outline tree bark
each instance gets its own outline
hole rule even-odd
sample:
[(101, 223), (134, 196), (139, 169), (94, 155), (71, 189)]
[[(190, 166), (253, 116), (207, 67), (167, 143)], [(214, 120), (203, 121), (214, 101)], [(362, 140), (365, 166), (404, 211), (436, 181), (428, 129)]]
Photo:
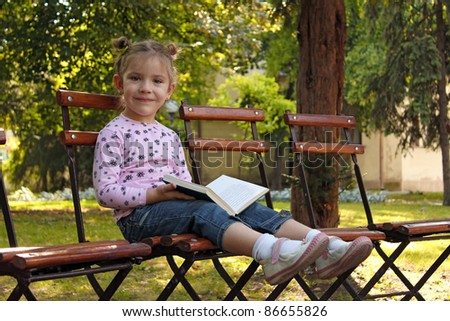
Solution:
[[(299, 61), (300, 65), (297, 82), (297, 112), (335, 115), (340, 113), (342, 108), (344, 75), (344, 46), (346, 38), (346, 24), (344, 0), (302, 0), (301, 5), (300, 19), (298, 25)], [(312, 190), (312, 200), (316, 218), (319, 227), (335, 227), (339, 224), (338, 203), (338, 176), (339, 170), (335, 162), (330, 162), (323, 168), (308, 168), (308, 182), (315, 186)], [(303, 195), (299, 187), (295, 186), (292, 190), (292, 201), (291, 210), (295, 219), (306, 224), (310, 223), (304, 206)], [(300, 137), (304, 140), (313, 140), (324, 141), (326, 134), (328, 142), (339, 140), (339, 131), (326, 133), (322, 130), (305, 130), (300, 133)]]
[(448, 100), (446, 90), (447, 79), (446, 74), (446, 67), (445, 50), (446, 46), (445, 41), (446, 41), (445, 34), (445, 23), (443, 17), (443, 5), (442, 0), (438, 0), (437, 5), (436, 18), (437, 16), (437, 47), (441, 56), (441, 78), (438, 83), (438, 88), (439, 120), (439, 139), (442, 155), (443, 181), (444, 192), (443, 193), (443, 205), (450, 206), (450, 175), (449, 144), (449, 137), (448, 126), (450, 126), (448, 115)]

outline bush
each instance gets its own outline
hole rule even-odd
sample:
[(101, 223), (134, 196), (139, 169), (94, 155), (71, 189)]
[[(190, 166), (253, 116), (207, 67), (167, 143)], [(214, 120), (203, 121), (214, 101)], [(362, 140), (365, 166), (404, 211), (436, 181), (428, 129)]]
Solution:
[[(42, 192), (38, 194), (34, 194), (31, 190), (25, 187), (22, 187), (10, 195), (9, 199), (16, 201), (34, 201), (57, 200), (72, 200), (72, 195), (71, 190), (67, 188), (61, 191), (57, 191), (53, 193), (46, 192)], [(356, 188), (355, 190), (341, 190), (339, 196), (339, 201), (349, 203), (358, 203), (362, 202), (359, 192)], [(287, 188), (279, 191), (271, 191), (271, 196), (274, 201), (291, 201), (291, 192), (290, 188)], [(368, 199), (370, 203), (381, 203), (385, 202), (389, 192), (383, 191), (378, 192), (367, 192)], [(80, 191), (80, 199), (87, 199), (85, 200), (95, 199), (95, 193), (93, 188), (89, 188), (83, 191)]]
[[(21, 188), (8, 196), (10, 200), (19, 201), (33, 201), (66, 200), (72, 200), (72, 194), (71, 189), (67, 188), (61, 191), (57, 191), (53, 193), (45, 192), (41, 192), (38, 194), (33, 193), (29, 188), (25, 187), (21, 187)], [(89, 189), (80, 192), (80, 199), (95, 199), (95, 193), (93, 188), (87, 188)]]

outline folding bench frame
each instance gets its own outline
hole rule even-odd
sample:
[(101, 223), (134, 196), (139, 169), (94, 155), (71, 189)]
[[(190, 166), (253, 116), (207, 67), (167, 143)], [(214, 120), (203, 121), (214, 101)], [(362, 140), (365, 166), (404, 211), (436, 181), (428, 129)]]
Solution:
[[(37, 300), (28, 286), (33, 282), (87, 275), (92, 280), (95, 274), (113, 271), (118, 272), (104, 291), (97, 283), (93, 283), (94, 289), (100, 300), (109, 300), (130, 271), (133, 265), (139, 263), (143, 257), (150, 255), (152, 249), (149, 245), (142, 243), (131, 244), (124, 240), (114, 241), (105, 241), (37, 247), (18, 247), (14, 226), (3, 178), (0, 170), (0, 202), (4, 219), (10, 247), (0, 249), (0, 276), (12, 276), (18, 281), (7, 300), (18, 300), (24, 295), (27, 300)], [(0, 130), (0, 144), (4, 144), (6, 140), (4, 131)]]
[[(265, 117), (263, 110), (251, 107), (245, 108), (235, 108), (214, 106), (194, 105), (188, 105), (186, 101), (183, 101), (180, 108), (180, 116), (184, 121), (186, 133), (186, 144), (191, 162), (192, 173), (194, 182), (202, 184), (200, 171), (203, 165), (200, 159), (203, 154), (209, 151), (228, 153), (252, 155), (255, 167), (257, 163), (259, 174), (259, 183), (265, 187), (269, 187), (267, 176), (263, 159), (263, 153), (269, 152), (270, 148), (269, 142), (260, 139), (257, 130), (256, 123), (264, 121)], [(241, 290), (256, 271), (259, 266), (257, 262), (253, 260), (235, 284), (221, 264), (219, 258), (225, 256), (231, 256), (231, 254), (216, 248), (217, 253), (211, 253), (206, 257), (212, 259), (214, 265), (221, 276), (227, 283), (231, 290), (223, 300), (232, 300), (236, 297), (241, 300), (247, 300)], [(218, 132), (213, 133), (216, 137), (213, 138), (202, 135), (201, 130), (193, 131), (192, 121), (197, 124), (209, 122), (247, 123), (250, 128), (251, 134), (251, 138), (246, 137), (242, 139), (230, 138), (226, 138)], [(270, 192), (265, 195), (265, 202), (268, 207), (273, 208)], [(194, 258), (190, 261), (193, 263), (197, 258)], [(223, 138), (215, 138), (220, 135)]]
[[(381, 223), (375, 224), (373, 218), (363, 182), (362, 175), (357, 160), (357, 154), (364, 154), (364, 146), (352, 143), (350, 129), (355, 128), (356, 124), (355, 118), (351, 116), (336, 115), (293, 114), (286, 112), (284, 121), (290, 127), (292, 142), (292, 150), (297, 158), (297, 162), (300, 166), (299, 173), (311, 225), (316, 227), (314, 211), (312, 207), (311, 198), (302, 156), (306, 153), (325, 154), (350, 154), (354, 172), (363, 204), (367, 221), (367, 227), (349, 228), (323, 229), (329, 234), (339, 233), (342, 238), (351, 240), (353, 236), (360, 236), (358, 231), (382, 233), (378, 239), (376, 235), (371, 238), (376, 250), (383, 260), (383, 264), (367, 283), (362, 290), (357, 293), (345, 282), (343, 283), (349, 293), (357, 300), (403, 295), (402, 300), (410, 300), (413, 296), (418, 300), (425, 300), (419, 292), (420, 289), (450, 254), (450, 245), (448, 245), (417, 283), (413, 285), (396, 265), (395, 261), (412, 241), (443, 240), (450, 238), (450, 218), (415, 221)], [(323, 128), (342, 129), (344, 134), (344, 139), (337, 143), (309, 142), (303, 142), (298, 139), (298, 130), (307, 126), (311, 126)], [(380, 295), (367, 295), (389, 268), (393, 271), (409, 291), (396, 292)], [(397, 247), (390, 256), (383, 250), (379, 241), (398, 243)], [(340, 282), (339, 277), (335, 284)]]
[[(297, 132), (298, 126), (315, 124), (318, 119), (296, 115), (292, 115), (287, 111), (284, 118), (284, 122), (289, 126), (291, 144), (290, 149), (294, 157), (294, 165), (299, 167), (299, 173), (304, 195), (310, 223), (310, 226), (321, 230), (330, 236), (337, 236), (346, 241), (351, 241), (361, 236), (365, 236), (370, 238), (376, 247), (380, 240), (384, 240), (386, 236), (383, 232), (370, 230), (366, 227), (344, 228), (321, 228), (317, 225), (313, 209), (308, 185), (306, 181), (306, 174), (303, 166), (302, 153), (309, 151), (304, 149), (304, 145), (298, 145), (298, 134)], [(328, 300), (338, 289), (343, 284), (347, 291), (354, 299), (359, 299), (358, 295), (348, 283), (345, 279), (353, 272), (355, 267), (339, 276), (322, 294), (318, 295), (311, 289), (302, 276), (298, 274), (294, 278), (311, 300)], [(338, 148), (330, 143), (327, 144), (309, 143), (308, 148), (315, 152), (324, 147), (325, 149), (320, 151), (321, 153), (338, 151), (344, 154), (350, 154), (356, 151), (360, 152), (364, 150), (362, 145), (354, 145), (349, 148), (341, 144)], [(344, 127), (352, 128), (356, 125), (353, 118), (341, 118), (327, 119), (332, 125), (339, 128)], [(290, 282), (290, 281), (277, 286), (267, 299), (272, 300), (278, 297)], [(325, 122), (326, 118), (321, 118), (320, 122)]]
[[(237, 298), (241, 300), (247, 300), (241, 290), (247, 281), (253, 274), (259, 266), (256, 262), (252, 262), (247, 270), (236, 284), (228, 274), (220, 263), (219, 258), (232, 255), (223, 251), (208, 240), (193, 234), (185, 234), (181, 235), (164, 235), (147, 238), (141, 241), (152, 247), (152, 253), (143, 259), (147, 260), (158, 257), (165, 256), (174, 275), (160, 294), (156, 300), (167, 300), (180, 282), (193, 300), (202, 300), (185, 276), (195, 261), (211, 259), (216, 269), (231, 289), (226, 298), (231, 299)], [(86, 242), (84, 226), (79, 193), (75, 146), (94, 146), (99, 132), (76, 130), (71, 128), (69, 108), (87, 108), (105, 110), (118, 110), (120, 106), (119, 98), (114, 96), (72, 91), (61, 89), (57, 93), (57, 102), (62, 107), (63, 131), (60, 135), (60, 139), (65, 146), (69, 157), (69, 170), (79, 242)], [(189, 129), (189, 121), (195, 118), (199, 114), (193, 113), (189, 110), (201, 111), (199, 116), (210, 118), (212, 114), (216, 120), (223, 114), (224, 120), (245, 121), (261, 121), (265, 118), (263, 111), (259, 109), (244, 109), (191, 106), (187, 107), (185, 103), (180, 111), (182, 119), (184, 117)], [(250, 142), (236, 141), (222, 141), (224, 150), (246, 151), (246, 150), (259, 152), (268, 151), (268, 142), (254, 140)], [(217, 150), (221, 148), (214, 142), (197, 141), (192, 146), (191, 139), (187, 143), (188, 149), (192, 150), (213, 148)], [(198, 168), (193, 167), (194, 181), (199, 182)], [(174, 256), (178, 256), (184, 259), (183, 263), (179, 266), (175, 263)], [(261, 155), (256, 157), (262, 163)], [(267, 187), (267, 178), (263, 182)], [(266, 196), (270, 203), (270, 195)], [(203, 144), (198, 147), (197, 142)], [(188, 117), (184, 111), (190, 115)]]

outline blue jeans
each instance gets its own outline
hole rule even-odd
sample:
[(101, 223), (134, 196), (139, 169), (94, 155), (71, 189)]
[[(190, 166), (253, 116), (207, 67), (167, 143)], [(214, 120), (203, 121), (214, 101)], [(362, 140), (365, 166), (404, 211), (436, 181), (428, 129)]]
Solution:
[(137, 242), (147, 237), (162, 235), (194, 233), (208, 239), (221, 248), (224, 233), (231, 224), (238, 222), (245, 224), (251, 228), (262, 233), (266, 233), (275, 234), (283, 223), (292, 217), (290, 212), (283, 210), (278, 212), (270, 208), (259, 203), (254, 203), (239, 215), (231, 216), (224, 210), (214, 203), (201, 200), (173, 200), (169, 201), (165, 201), (136, 208), (131, 214), (119, 220), (117, 224), (125, 238), (131, 242)]

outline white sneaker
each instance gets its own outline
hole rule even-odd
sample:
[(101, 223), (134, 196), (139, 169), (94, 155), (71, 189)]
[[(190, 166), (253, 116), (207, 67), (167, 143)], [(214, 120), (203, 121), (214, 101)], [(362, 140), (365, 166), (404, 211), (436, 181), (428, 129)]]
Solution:
[(281, 244), (287, 239), (281, 238), (275, 242), (272, 251), (272, 257), (259, 262), (262, 266), (267, 282), (272, 285), (281, 283), (286, 281), (293, 277), (297, 273), (312, 264), (326, 249), (328, 245), (329, 239), (327, 235), (323, 233), (319, 233), (310, 241), (304, 240), (296, 251), (286, 254), (280, 255)]
[(332, 278), (341, 274), (348, 270), (357, 266), (369, 256), (373, 248), (372, 242), (368, 237), (362, 236), (351, 242), (347, 242), (339, 248), (335, 250), (326, 250), (315, 262), (317, 273), (319, 278), (324, 279)]

